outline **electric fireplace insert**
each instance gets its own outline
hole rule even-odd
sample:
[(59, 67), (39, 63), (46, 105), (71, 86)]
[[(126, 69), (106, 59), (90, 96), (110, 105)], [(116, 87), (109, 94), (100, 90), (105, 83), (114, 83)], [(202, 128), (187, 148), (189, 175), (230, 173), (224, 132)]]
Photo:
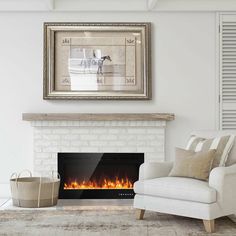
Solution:
[(144, 161), (144, 153), (58, 153), (58, 171), (61, 177), (61, 183), (59, 193), (59, 199), (119, 199), (134, 198), (133, 183), (138, 180), (140, 166)]

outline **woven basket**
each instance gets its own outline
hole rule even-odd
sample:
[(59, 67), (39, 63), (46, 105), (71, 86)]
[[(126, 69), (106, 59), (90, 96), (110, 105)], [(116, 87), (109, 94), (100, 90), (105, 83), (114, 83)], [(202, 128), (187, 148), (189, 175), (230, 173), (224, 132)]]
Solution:
[(53, 206), (57, 204), (59, 190), (60, 182), (60, 177), (58, 173), (55, 179), (52, 172), (52, 178), (44, 177), (32, 177), (32, 173), (30, 171), (26, 170), (30, 175), (30, 177), (21, 177), (22, 172), (18, 175), (15, 173), (13, 173), (10, 179), (11, 192), (12, 196), (13, 205), (18, 207), (31, 208), (48, 207)]

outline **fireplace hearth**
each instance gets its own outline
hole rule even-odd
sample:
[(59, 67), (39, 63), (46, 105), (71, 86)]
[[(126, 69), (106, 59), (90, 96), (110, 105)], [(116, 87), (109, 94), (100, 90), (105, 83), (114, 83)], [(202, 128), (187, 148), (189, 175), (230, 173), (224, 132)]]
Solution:
[(144, 161), (144, 153), (58, 153), (58, 171), (61, 177), (61, 182), (59, 194), (59, 199), (129, 199), (134, 197), (133, 185), (138, 179), (139, 171), (139, 167)]

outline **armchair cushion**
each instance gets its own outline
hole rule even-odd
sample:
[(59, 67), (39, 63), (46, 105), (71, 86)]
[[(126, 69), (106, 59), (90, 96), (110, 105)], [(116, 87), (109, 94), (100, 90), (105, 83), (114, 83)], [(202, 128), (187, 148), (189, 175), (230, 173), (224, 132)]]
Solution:
[(162, 177), (158, 178), (146, 180), (143, 180), (135, 182), (134, 187), (134, 192), (137, 194), (154, 196), (166, 198), (198, 202), (205, 203), (212, 203), (216, 202), (216, 190), (210, 187), (207, 182), (202, 181), (194, 179), (177, 177)]

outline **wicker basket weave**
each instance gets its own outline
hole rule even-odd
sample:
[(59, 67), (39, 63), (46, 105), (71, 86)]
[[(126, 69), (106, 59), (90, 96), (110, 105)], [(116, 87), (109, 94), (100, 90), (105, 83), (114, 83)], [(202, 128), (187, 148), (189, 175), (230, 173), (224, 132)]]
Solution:
[(18, 175), (15, 173), (11, 175), (10, 182), (11, 190), (13, 205), (19, 207), (31, 208), (48, 207), (53, 206), (57, 204), (59, 190), (60, 182), (60, 178), (58, 173), (56, 178), (53, 177), (53, 172), (51, 178), (47, 177), (32, 177), (31, 172), (27, 170), (31, 177), (21, 177), (22, 172)]

